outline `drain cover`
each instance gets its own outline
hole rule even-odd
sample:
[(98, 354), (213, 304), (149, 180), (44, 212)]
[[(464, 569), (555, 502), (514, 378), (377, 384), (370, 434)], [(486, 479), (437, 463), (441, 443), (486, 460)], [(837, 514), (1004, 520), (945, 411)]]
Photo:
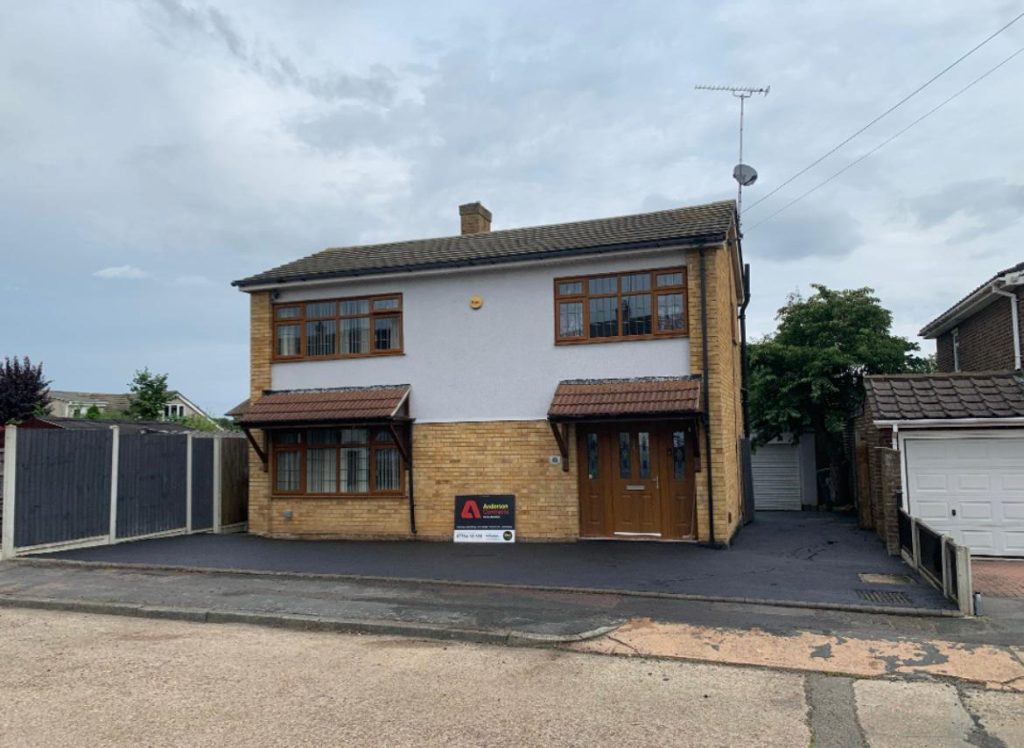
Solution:
[(862, 599), (870, 602), (887, 605), (911, 605), (911, 601), (904, 592), (881, 590), (873, 590), (855, 589), (856, 594)]
[(914, 580), (907, 575), (899, 574), (873, 573), (860, 573), (858, 576), (862, 582), (870, 584), (878, 584), (907, 585), (914, 584)]

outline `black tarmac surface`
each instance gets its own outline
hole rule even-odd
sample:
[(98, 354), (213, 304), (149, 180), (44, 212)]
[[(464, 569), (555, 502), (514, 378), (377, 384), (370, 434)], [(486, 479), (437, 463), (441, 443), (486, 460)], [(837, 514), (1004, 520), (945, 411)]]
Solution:
[(654, 593), (837, 606), (871, 606), (949, 610), (954, 607), (926, 583), (882, 584), (863, 582), (860, 573), (908, 575), (912, 572), (899, 559), (888, 556), (878, 538), (871, 532), (858, 529), (854, 519), (827, 513), (759, 513), (754, 523), (744, 527), (728, 550), (717, 550), (684, 543), (619, 542), (600, 541), (559, 544), (470, 545), (445, 543), (276, 540), (247, 535), (198, 535), (134, 542), (49, 554), (49, 558), (101, 562), (263, 572), (279, 572), (417, 580)]

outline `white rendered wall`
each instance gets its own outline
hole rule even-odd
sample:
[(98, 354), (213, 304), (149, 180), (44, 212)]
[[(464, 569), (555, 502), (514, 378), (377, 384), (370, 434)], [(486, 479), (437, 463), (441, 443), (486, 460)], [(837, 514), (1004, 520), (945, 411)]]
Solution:
[[(682, 338), (555, 346), (553, 278), (569, 275), (649, 269), (685, 265), (683, 251), (661, 251), (655, 254), (554, 264), (509, 266), (422, 276), (396, 276), (281, 289), (277, 302), (397, 292), (404, 294), (404, 355), (272, 364), (273, 390), (402, 384), (411, 384), (411, 414), (420, 422), (445, 422), (544, 419), (557, 384), (562, 379), (684, 375), (690, 373), (689, 338)], [(483, 297), (483, 308), (473, 311), (468, 304), (474, 294)]]

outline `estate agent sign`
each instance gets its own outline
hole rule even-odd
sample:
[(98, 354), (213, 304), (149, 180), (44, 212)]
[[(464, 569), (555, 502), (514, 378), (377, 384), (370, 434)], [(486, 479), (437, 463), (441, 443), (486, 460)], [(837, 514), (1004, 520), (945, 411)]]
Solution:
[(501, 543), (515, 542), (515, 495), (473, 495), (471, 496), (456, 496), (455, 503), (454, 542)]

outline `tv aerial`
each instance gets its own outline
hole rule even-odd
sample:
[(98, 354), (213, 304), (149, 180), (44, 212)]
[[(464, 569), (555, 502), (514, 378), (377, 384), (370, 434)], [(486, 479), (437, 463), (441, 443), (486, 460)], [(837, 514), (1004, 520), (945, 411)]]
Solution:
[(699, 84), (694, 88), (700, 90), (728, 92), (740, 100), (739, 135), (739, 155), (738, 162), (733, 171), (733, 177), (738, 184), (737, 207), (738, 220), (742, 210), (742, 189), (752, 185), (756, 182), (758, 175), (754, 168), (744, 163), (743, 158), (743, 140), (745, 100), (757, 94), (767, 96), (770, 90), (770, 86), (761, 88), (733, 86), (707, 85)]

